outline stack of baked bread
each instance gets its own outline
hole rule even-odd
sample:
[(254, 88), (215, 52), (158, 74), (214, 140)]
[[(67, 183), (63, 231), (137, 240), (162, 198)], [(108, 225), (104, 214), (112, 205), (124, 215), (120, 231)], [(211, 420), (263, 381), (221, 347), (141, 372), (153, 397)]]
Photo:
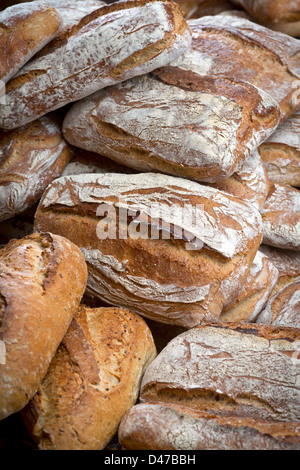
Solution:
[(299, 2), (271, 0), (262, 1), (210, 1), (128, 0), (109, 4), (96, 0), (51, 0), (16, 3), (0, 12), (0, 99), (0, 385), (0, 430), (11, 416), (18, 414), (38, 449), (61, 450), (101, 450), (114, 441), (119, 449), (173, 450), (252, 449), (300, 450), (300, 191), (300, 40), (275, 30), (289, 22), (295, 30), (300, 14)]

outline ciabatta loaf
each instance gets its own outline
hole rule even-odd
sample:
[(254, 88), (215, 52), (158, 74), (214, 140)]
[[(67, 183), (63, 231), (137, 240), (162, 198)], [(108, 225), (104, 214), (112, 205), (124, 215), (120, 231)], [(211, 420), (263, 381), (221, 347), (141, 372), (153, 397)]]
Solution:
[(135, 404), (138, 397), (141, 379), (145, 369), (156, 356), (156, 350), (150, 330), (141, 318), (129, 311), (117, 308), (104, 308), (92, 309), (82, 305), (78, 310), (50, 366), (46, 376), (30, 403), (22, 412), (23, 419), (31, 435), (38, 445), (39, 450), (101, 450), (111, 441), (124, 414)]
[(47, 233), (30, 235), (20, 240), (13, 240), (0, 251), (0, 346), (1, 350), (0, 363), (0, 420), (22, 409), (33, 396), (44, 377), (60, 343), (67, 330), (78, 307), (86, 287), (87, 277), (87, 268), (83, 257), (80, 251), (75, 245), (65, 238)]
[(61, 120), (56, 116), (51, 114), (12, 131), (0, 131), (0, 221), (8, 219), (27, 210), (38, 202), (47, 186), (55, 179), (59, 177), (73, 155), (73, 150), (63, 137), (61, 130)]
[(265, 308), (258, 317), (256, 321), (258, 323), (300, 328), (300, 277), (292, 283), (284, 287), (279, 291), (270, 299)]
[(102, 7), (86, 16), (47, 48), (24, 67), (20, 71), (7, 85), (6, 102), (0, 109), (0, 127), (11, 129), (28, 123), (49, 112), (62, 107), (67, 104), (84, 98), (102, 88), (148, 72), (169, 63), (187, 50), (191, 42), (191, 32), (177, 4), (168, 1), (154, 0), (130, 1), (119, 2)]
[(126, 414), (120, 425), (118, 436), (123, 449), (132, 450), (168, 450), (177, 451), (200, 450), (300, 450), (300, 427), (298, 422), (284, 423), (269, 422), (241, 417), (220, 417), (195, 411), (177, 404), (161, 403), (143, 403), (135, 406)]
[(37, 210), (35, 218), (35, 231), (51, 230), (77, 243), (85, 256), (89, 269), (88, 293), (112, 305), (123, 306), (153, 320), (188, 327), (192, 327), (203, 321), (218, 319), (224, 305), (234, 297), (246, 279), (262, 238), (262, 222), (260, 213), (249, 203), (215, 189), (190, 181), (165, 175), (148, 173), (131, 175), (111, 173), (103, 175), (92, 174), (63, 177), (56, 180), (47, 188)]
[(300, 417), (299, 384), (299, 360), (300, 330), (296, 328), (276, 327), (255, 324), (227, 323), (216, 323), (191, 329), (174, 338), (148, 367), (142, 381), (140, 399), (144, 402), (161, 402), (179, 404), (196, 411), (209, 413), (218, 416), (231, 416), (281, 422), (299, 421)]
[[(39, 1), (14, 5), (1, 12), (0, 13), (0, 49), (1, 53), (0, 68), (0, 80), (5, 83), (11, 78), (39, 51), (58, 34), (59, 29), (61, 25), (61, 19), (56, 9), (47, 2)], [(2, 104), (0, 104), (1, 111)]]

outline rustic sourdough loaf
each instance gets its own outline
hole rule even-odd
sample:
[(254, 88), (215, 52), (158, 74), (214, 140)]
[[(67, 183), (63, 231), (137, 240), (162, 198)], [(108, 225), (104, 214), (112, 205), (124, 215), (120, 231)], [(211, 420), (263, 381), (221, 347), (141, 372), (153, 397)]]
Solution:
[(157, 321), (189, 327), (208, 320), (217, 320), (224, 305), (234, 296), (246, 279), (262, 238), (262, 226), (260, 214), (252, 205), (218, 190), (190, 181), (165, 175), (148, 173), (132, 175), (111, 173), (103, 175), (78, 175), (59, 178), (48, 187), (38, 207), (35, 218), (35, 230), (40, 231), (50, 230), (54, 233), (60, 234), (77, 243), (85, 256), (89, 269), (88, 293), (113, 305), (126, 307), (146, 317)]
[(258, 317), (256, 321), (258, 323), (292, 327), (300, 329), (300, 276), (292, 283), (284, 287), (279, 291), (270, 299), (265, 308)]
[(278, 281), (272, 293), (273, 295), (287, 285), (295, 281), (297, 277), (300, 277), (300, 253), (296, 251), (277, 248), (269, 245), (262, 244), (258, 250), (265, 254), (278, 271), (279, 274)]
[(186, 331), (171, 341), (150, 365), (147, 369), (142, 382), (140, 398), (142, 402), (162, 402), (178, 404), (199, 412), (205, 412), (219, 416), (231, 416), (281, 422), (300, 421), (299, 383), (299, 360), (300, 330), (296, 328), (276, 327), (254, 324), (230, 323), (216, 323), (201, 326)]
[(41, 450), (101, 450), (113, 439), (123, 415), (134, 405), (138, 397), (141, 378), (146, 367), (156, 357), (156, 350), (150, 330), (142, 319), (129, 311), (117, 308), (106, 308), (92, 309), (81, 305), (50, 366), (47, 374), (34, 397), (29, 404), (22, 412), (23, 419), (31, 435)]
[(175, 451), (198, 450), (300, 450), (300, 427), (298, 422), (284, 423), (269, 422), (241, 417), (220, 417), (195, 411), (177, 404), (161, 403), (142, 403), (134, 406), (125, 416), (121, 423), (119, 430), (119, 440), (123, 449), (134, 450), (171, 450)]
[(268, 176), (270, 180), (281, 184), (285, 184), (293, 186), (300, 187), (300, 111), (298, 111), (281, 124), (278, 128), (258, 149), (260, 155), (267, 170)]
[(11, 131), (0, 131), (0, 221), (8, 219), (27, 210), (38, 202), (47, 186), (62, 173), (72, 156), (73, 150), (63, 137), (61, 130), (61, 119), (55, 115), (49, 114), (27, 125)]
[(87, 268), (83, 257), (79, 249), (70, 241), (59, 236), (48, 233), (36, 233), (19, 240), (13, 240), (0, 251), (0, 345), (1, 349), (0, 372), (0, 419), (4, 419), (11, 414), (20, 410), (29, 402), (46, 373), (50, 363), (63, 337), (67, 330), (78, 307), (86, 287), (87, 275)]
[(299, 190), (288, 185), (278, 183), (270, 184), (268, 196), (261, 211), (264, 230), (263, 243), (269, 245), (280, 248), (298, 251), (300, 251), (300, 192)]
[(0, 13), (0, 49), (1, 53), (0, 68), (0, 80), (6, 83), (11, 78), (39, 51), (50, 41), (57, 35), (61, 24), (61, 19), (58, 13), (54, 7), (50, 6), (48, 2), (36, 1), (37, 2), (24, 3), (17, 5), (13, 5)]
[(246, 282), (234, 299), (224, 306), (220, 317), (220, 321), (250, 322), (254, 322), (259, 314), (263, 309), (268, 301), (278, 280), (279, 272), (266, 255), (258, 251), (252, 264)]
[[(79, 23), (62, 35), (23, 68), (7, 85), (6, 104), (0, 108), (0, 127), (9, 129), (21, 126), (49, 112), (62, 107), (67, 104), (81, 99), (102, 88), (145, 73), (171, 62), (189, 48), (191, 40), (191, 32), (178, 7), (174, 2), (156, 0), (131, 0), (104, 6), (84, 17)], [(59, 67), (52, 66), (59, 63)]]

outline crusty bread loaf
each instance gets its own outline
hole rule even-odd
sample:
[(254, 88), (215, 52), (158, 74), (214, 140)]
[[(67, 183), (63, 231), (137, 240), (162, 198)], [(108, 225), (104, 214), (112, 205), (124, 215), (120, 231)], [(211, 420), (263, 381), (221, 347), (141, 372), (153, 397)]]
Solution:
[(300, 191), (288, 185), (273, 183), (270, 187), (268, 195), (264, 205), (261, 211), (264, 230), (263, 243), (269, 245), (280, 248), (300, 251)]
[(292, 283), (284, 287), (279, 291), (270, 299), (265, 308), (258, 317), (256, 321), (258, 323), (275, 325), (291, 327), (300, 329), (300, 276)]
[(241, 417), (219, 417), (194, 411), (188, 408), (176, 404), (160, 403), (142, 403), (134, 406), (124, 417), (119, 428), (119, 440), (123, 449), (132, 450), (171, 450), (175, 451), (204, 450), (300, 450), (300, 427), (298, 422), (280, 423), (263, 421)]
[(20, 240), (13, 240), (0, 251), (0, 346), (1, 350), (0, 371), (0, 420), (22, 409), (33, 396), (45, 375), (52, 359), (75, 314), (85, 289), (87, 278), (87, 268), (83, 257), (79, 249), (72, 243), (62, 237), (48, 233), (30, 235)]
[[(189, 48), (191, 40), (191, 32), (177, 4), (168, 1), (154, 0), (130, 0), (105, 6), (86, 16), (52, 44), (44, 49), (41, 54), (22, 68), (18, 74), (7, 85), (6, 104), (0, 107), (0, 127), (9, 129), (21, 126), (49, 112), (62, 107), (67, 104), (83, 98), (102, 88), (145, 73), (171, 62)], [(53, 64), (60, 64), (55, 68)]]
[(258, 150), (260, 155), (267, 170), (269, 179), (277, 183), (300, 187), (300, 111), (298, 111), (279, 126), (277, 130), (261, 145)]
[(39, 205), (35, 218), (35, 230), (40, 231), (50, 230), (54, 233), (60, 234), (77, 243), (85, 256), (89, 269), (88, 293), (112, 305), (123, 306), (156, 321), (187, 327), (192, 327), (203, 321), (217, 320), (225, 303), (234, 297), (246, 279), (260, 243), (262, 234), (261, 215), (252, 205), (218, 190), (190, 181), (165, 175), (148, 173), (131, 175), (113, 173), (104, 175), (81, 175), (59, 178), (48, 187)]
[(252, 265), (246, 282), (236, 297), (223, 308), (222, 313), (220, 317), (220, 321), (247, 322), (254, 322), (259, 314), (263, 309), (268, 301), (278, 280), (278, 271), (271, 261), (269, 261), (267, 256), (266, 256), (258, 250)]
[(125, 413), (135, 404), (138, 397), (141, 378), (146, 367), (156, 357), (156, 350), (150, 330), (142, 319), (129, 311), (117, 308), (107, 308), (91, 309), (81, 305), (50, 366), (47, 374), (34, 397), (29, 404), (22, 412), (23, 419), (31, 435), (41, 450), (101, 450), (109, 443), (117, 431), (120, 422)]
[(292, 283), (298, 277), (300, 277), (300, 252), (289, 250), (282, 249), (263, 244), (262, 244), (259, 249), (262, 253), (264, 253), (276, 268), (279, 274), (278, 281), (271, 295), (273, 295), (287, 285)]
[(299, 2), (298, 0), (231, 0), (231, 2), (243, 8), (250, 14), (260, 21), (266, 23), (292, 22), (300, 19), (300, 15)]
[(61, 18), (62, 22), (60, 29), (60, 34), (65, 31), (72, 27), (76, 24), (83, 18), (88, 15), (100, 8), (106, 5), (106, 1), (96, 0), (48, 0), (48, 3), (57, 10)]
[(194, 37), (192, 49), (176, 62), (148, 74), (100, 91), (90, 97), (75, 104), (66, 116), (63, 127), (63, 132), (67, 141), (80, 148), (102, 154), (119, 162), (140, 171), (158, 171), (199, 181), (212, 183), (231, 176), (262, 141), (266, 139), (277, 127), (280, 116), (278, 106), (269, 94), (244, 81), (218, 76), (214, 72), (206, 73), (211, 64), (211, 58), (204, 53), (199, 54), (194, 47), (198, 40)]
[(20, 128), (10, 131), (0, 131), (0, 222), (23, 212), (37, 203), (48, 185), (55, 179), (60, 176), (63, 170), (71, 158), (72, 154), (71, 146), (64, 140), (61, 130), (61, 121), (57, 116), (50, 114)]
[(299, 388), (297, 381), (299, 377), (299, 358), (300, 330), (295, 328), (265, 326), (256, 324), (226, 323), (216, 323), (191, 329), (172, 340), (150, 365), (147, 369), (142, 382), (140, 398), (143, 402), (163, 402), (179, 404), (200, 412), (205, 412), (219, 416), (232, 416), (262, 420), (284, 422), (295, 421), (299, 423), (300, 415)]
[(11, 78), (39, 51), (50, 41), (57, 35), (61, 24), (61, 20), (59, 15), (55, 8), (50, 6), (47, 1), (35, 1), (37, 2), (24, 3), (12, 6), (0, 13), (0, 49), (1, 53), (0, 70), (0, 80), (6, 83)]
[(224, 180), (219, 181), (210, 185), (220, 190), (241, 198), (242, 199), (250, 202), (259, 210), (264, 206), (269, 190), (269, 180), (266, 168), (265, 167), (257, 150), (255, 150), (246, 160), (242, 166), (230, 177)]

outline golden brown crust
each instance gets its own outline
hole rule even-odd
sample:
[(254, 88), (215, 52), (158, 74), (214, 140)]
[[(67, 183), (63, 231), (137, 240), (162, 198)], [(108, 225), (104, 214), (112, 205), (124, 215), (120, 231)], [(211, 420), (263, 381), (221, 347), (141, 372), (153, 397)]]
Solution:
[(2, 302), (0, 336), (5, 353), (0, 368), (1, 373), (0, 386), (0, 420), (24, 407), (35, 392), (44, 376), (57, 348), (65, 333), (81, 300), (85, 289), (87, 278), (87, 270), (82, 254), (76, 246), (64, 238), (48, 233), (30, 235), (20, 240), (13, 240), (0, 251), (0, 263), (1, 267), (0, 288)]
[(135, 403), (138, 396), (141, 377), (148, 364), (155, 358), (156, 352), (151, 332), (143, 320), (129, 311), (118, 308), (104, 308), (92, 309), (81, 305), (51, 364), (48, 373), (31, 402), (21, 414), (30, 432), (41, 450), (99, 450), (104, 448), (113, 437), (123, 416)]
[(230, 0), (235, 4), (246, 9), (246, 11), (260, 21), (266, 23), (292, 22), (296, 21), (300, 19), (300, 11), (299, 2), (292, 0)]
[(46, 2), (34, 2), (13, 6), (5, 11), (0, 13), (0, 49), (1, 53), (0, 74), (0, 79), (6, 82), (57, 34), (61, 24), (61, 20), (57, 11)]
[(73, 151), (71, 146), (64, 140), (61, 130), (61, 119), (52, 113), (14, 131), (0, 131), (0, 221), (8, 219), (31, 208), (39, 200), (47, 186), (55, 179), (59, 177), (71, 158)]

